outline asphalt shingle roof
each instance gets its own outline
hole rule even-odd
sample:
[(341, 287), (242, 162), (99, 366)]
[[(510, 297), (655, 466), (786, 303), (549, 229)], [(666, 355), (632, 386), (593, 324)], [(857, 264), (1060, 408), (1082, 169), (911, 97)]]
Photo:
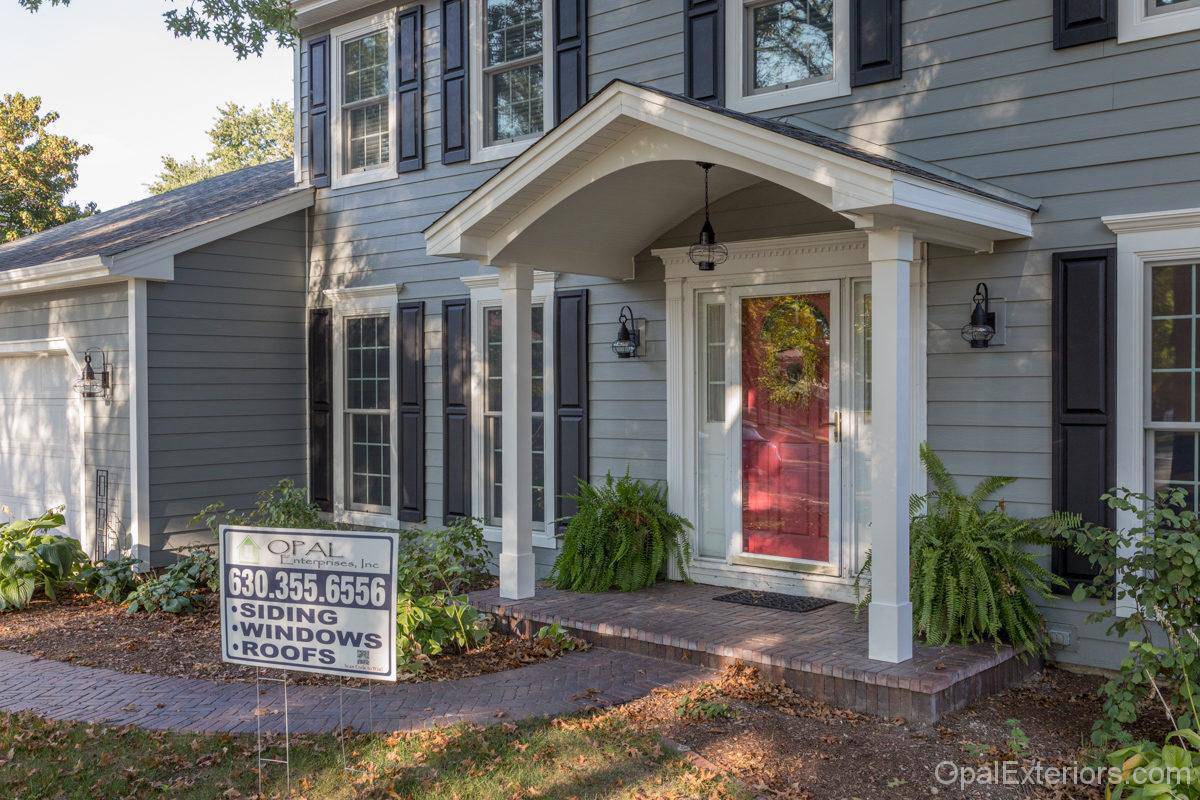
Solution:
[(90, 256), (113, 256), (272, 201), (296, 191), (310, 191), (294, 184), (293, 161), (287, 160), (246, 168), (145, 199), (0, 245), (0, 271)]

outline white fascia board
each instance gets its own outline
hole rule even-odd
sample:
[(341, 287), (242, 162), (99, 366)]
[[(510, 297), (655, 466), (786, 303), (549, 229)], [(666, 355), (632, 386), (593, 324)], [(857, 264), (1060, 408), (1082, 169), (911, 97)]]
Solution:
[(111, 258), (93, 255), (79, 258), (13, 269), (0, 272), (0, 296), (10, 296), (99, 283), (113, 280), (111, 272)]
[(173, 280), (174, 272), (173, 257), (179, 254), (312, 206), (314, 202), (314, 189), (301, 188), (279, 198), (208, 223), (202, 224), (143, 246), (113, 256), (113, 273), (128, 278), (143, 278), (157, 280)]
[(1104, 216), (1100, 220), (1112, 233), (1120, 234), (1179, 229), (1200, 228), (1200, 208), (1183, 209)]
[(909, 175), (896, 174), (893, 181), (893, 202), (898, 208), (933, 214), (945, 220), (952, 226), (954, 222), (963, 222), (989, 229), (994, 239), (1029, 238), (1032, 234), (1032, 220), (1033, 210), (998, 201), (966, 190)]

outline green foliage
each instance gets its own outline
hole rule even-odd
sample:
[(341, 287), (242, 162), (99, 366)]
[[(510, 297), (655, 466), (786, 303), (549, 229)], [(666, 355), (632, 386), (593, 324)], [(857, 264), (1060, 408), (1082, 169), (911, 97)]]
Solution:
[[(1127, 744), (1132, 740), (1125, 729), (1137, 719), (1139, 702), (1151, 689), (1162, 696), (1177, 729), (1196, 728), (1200, 723), (1192, 708), (1190, 688), (1200, 677), (1200, 644), (1194, 632), (1200, 624), (1200, 518), (1191, 509), (1190, 499), (1181, 488), (1161, 493), (1155, 498), (1117, 488), (1101, 498), (1111, 507), (1136, 523), (1126, 530), (1113, 530), (1083, 521), (1076, 515), (1060, 515), (1063, 543), (1088, 559), (1099, 572), (1092, 582), (1078, 585), (1073, 596), (1078, 602), (1090, 597), (1099, 601), (1099, 608), (1087, 618), (1092, 623), (1109, 622), (1108, 631), (1124, 637), (1135, 637), (1117, 675), (1102, 687), (1104, 715), (1093, 731), (1093, 742), (1100, 747), (1111, 741)], [(1128, 617), (1116, 614), (1118, 605), (1132, 609)]]
[[(984, 501), (1014, 481), (1011, 477), (992, 477), (981, 481), (969, 495), (962, 494), (945, 466), (927, 444), (921, 444), (920, 456), (934, 490), (923, 496), (913, 496), (910, 501), (910, 590), (914, 613), (914, 630), (923, 640), (935, 645), (989, 641), (1009, 641), (1020, 653), (1046, 654), (1049, 643), (1044, 621), (1032, 598), (1050, 598), (1052, 586), (1066, 584), (1043, 566), (1031, 548), (1046, 546), (1051, 540), (1047, 522), (1016, 519), (1006, 514), (1002, 501), (985, 510)], [(862, 595), (861, 579), (871, 571), (869, 556), (854, 583), (860, 611), (870, 602), (870, 594)]]
[(192, 157), (184, 159), (164, 155), (159, 175), (147, 187), (152, 194), (159, 194), (240, 169), (292, 157), (294, 144), (294, 119), (291, 105), (284, 101), (273, 101), (268, 105), (258, 105), (247, 108), (231, 102), (219, 107), (213, 127), (207, 131), (211, 150), (202, 158)]
[(445, 652), (456, 652), (480, 645), (488, 638), (492, 623), (491, 617), (477, 610), (469, 604), (465, 595), (453, 595), (445, 590), (425, 595), (415, 595), (405, 592), (399, 594), (397, 600), (397, 665), (413, 672), (421, 671), (430, 658)]
[(332, 529), (332, 525), (323, 518), (320, 511), (309, 499), (307, 490), (297, 486), (291, 479), (284, 479), (274, 486), (260, 491), (255, 507), (247, 512), (230, 509), (222, 502), (213, 503), (203, 509), (192, 519), (192, 523), (206, 526), (216, 537), (222, 525), (295, 529)]
[(616, 481), (609, 473), (603, 486), (596, 487), (579, 480), (579, 493), (572, 498), (578, 503), (578, 511), (567, 524), (561, 550), (550, 577), (557, 588), (589, 592), (606, 591), (614, 587), (626, 592), (652, 586), (673, 560), (685, 580), (689, 580), (686, 570), (691, 554), (688, 519), (668, 511), (666, 486), (638, 481), (627, 475)]
[(195, 609), (197, 597), (204, 592), (216, 592), (219, 587), (219, 567), (217, 555), (207, 549), (195, 547), (154, 577), (140, 584), (127, 598), (128, 606), (127, 613), (148, 612), (184, 613)]
[(1162, 746), (1152, 742), (1142, 742), (1114, 751), (1107, 756), (1108, 765), (1121, 776), (1115, 782), (1111, 780), (1106, 797), (1110, 800), (1150, 800), (1154, 798), (1168, 798), (1172, 800), (1195, 800), (1200, 797), (1200, 734), (1191, 729), (1180, 729), (1169, 734)]
[(1006, 745), (1008, 752), (1012, 754), (1015, 758), (1020, 759), (1027, 755), (1030, 745), (1030, 739), (1020, 726), (1020, 720), (1010, 718), (1004, 722), (1008, 729), (1008, 735), (1006, 741)]
[(572, 651), (579, 649), (581, 642), (570, 634), (556, 622), (550, 625), (541, 627), (534, 635), (534, 640), (552, 645), (554, 649), (561, 652)]
[(401, 530), (397, 583), (401, 591), (416, 596), (429, 595), (441, 590), (457, 595), (488, 575), (491, 552), (486, 546), (480, 521), (472, 518), (458, 518), (446, 527), (432, 531), (409, 529)]
[(105, 601), (116, 603), (124, 603), (132, 592), (138, 587), (139, 581), (133, 568), (140, 563), (139, 559), (128, 557), (101, 560), (85, 566), (80, 573), (80, 582), (85, 591)]
[(78, 161), (93, 149), (65, 136), (50, 133), (47, 129), (60, 118), (56, 112), (40, 113), (41, 97), (13, 93), (0, 96), (0, 244), (96, 213), (95, 203), (82, 207), (65, 201), (67, 195), (78, 184)]
[(23, 608), (30, 603), (39, 585), (47, 598), (56, 599), (58, 589), (76, 578), (86, 558), (78, 541), (70, 537), (46, 533), (65, 524), (65, 518), (59, 509), (52, 509), (35, 518), (11, 521), (0, 527), (0, 611)]
[(681, 718), (709, 721), (733, 717), (733, 711), (728, 704), (719, 700), (717, 691), (711, 684), (701, 683), (692, 691), (681, 694), (675, 701), (675, 715)]
[[(252, 54), (261, 56), (267, 43), (273, 41), (280, 47), (290, 48), (295, 40), (294, 13), (288, 0), (171, 0), (177, 7), (182, 1), (184, 8), (172, 8), (162, 13), (166, 26), (175, 36), (202, 39), (213, 39), (233, 49), (239, 60)], [(70, 5), (71, 0), (18, 0), (20, 6), (35, 13), (45, 5), (53, 7)]]

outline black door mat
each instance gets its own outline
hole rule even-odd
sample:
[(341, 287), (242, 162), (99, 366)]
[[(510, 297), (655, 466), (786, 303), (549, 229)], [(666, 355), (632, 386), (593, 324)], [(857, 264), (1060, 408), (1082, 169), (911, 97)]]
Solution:
[(836, 601), (820, 598), (792, 595), (754, 590), (741, 590), (713, 598), (717, 601), (727, 602), (759, 607), (803, 613), (809, 612), (833, 605)]

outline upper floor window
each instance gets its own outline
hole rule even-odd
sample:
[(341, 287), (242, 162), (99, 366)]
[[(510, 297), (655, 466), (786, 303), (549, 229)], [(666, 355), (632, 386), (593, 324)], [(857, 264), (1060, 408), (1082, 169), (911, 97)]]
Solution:
[(472, 57), (472, 128), (471, 137), (474, 160), (480, 161), (515, 156), (552, 125), (548, 103), (551, 60), (543, 41), (551, 11), (548, 0), (474, 0), (471, 17)]
[(1118, 17), (1118, 41), (1123, 42), (1133, 41), (1200, 29), (1200, 0), (1119, 0)]
[(395, 38), (394, 13), (387, 13), (339, 27), (332, 32), (335, 69), (333, 84), (335, 112), (333, 118), (334, 186), (344, 186), (388, 177), (395, 174), (392, 140), (395, 127), (395, 110), (392, 102)]
[(727, 105), (738, 110), (755, 112), (849, 94), (848, 0), (734, 0), (727, 3), (726, 35), (727, 39), (726, 79)]

